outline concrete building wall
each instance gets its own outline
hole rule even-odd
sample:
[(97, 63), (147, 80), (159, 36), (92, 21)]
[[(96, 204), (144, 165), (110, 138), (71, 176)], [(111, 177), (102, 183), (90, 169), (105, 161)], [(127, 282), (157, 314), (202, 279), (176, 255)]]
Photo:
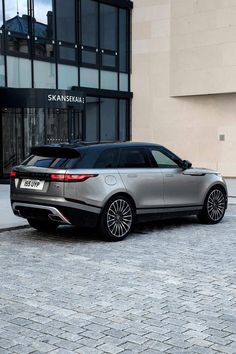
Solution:
[[(234, 54), (234, 43), (230, 46), (228, 37), (222, 37), (221, 50), (221, 58), (225, 53), (224, 48), (228, 47), (228, 58), (231, 58), (231, 73), (224, 77), (225, 62), (215, 58), (215, 51), (208, 48), (205, 52), (208, 31), (202, 23), (206, 26), (209, 21), (197, 16), (198, 20), (190, 20), (196, 11), (201, 14), (206, 13), (211, 17), (213, 13), (218, 14), (218, 22), (224, 20), (225, 26), (231, 28), (236, 21), (236, 14), (234, 20), (227, 8), (236, 9), (236, 1), (226, 0), (134, 0), (133, 21), (133, 42), (132, 89), (134, 93), (133, 108), (132, 139), (138, 141), (151, 141), (160, 143), (173, 150), (183, 158), (188, 159), (196, 166), (201, 166), (219, 169), (224, 176), (236, 176), (236, 93), (236, 82), (233, 78), (235, 68), (233, 62)], [(202, 74), (205, 84), (200, 85), (201, 80), (196, 80), (198, 69), (194, 65), (198, 57), (188, 56), (188, 48), (185, 52), (184, 61), (180, 60), (181, 45), (180, 28), (189, 28), (189, 21), (194, 24), (194, 28), (200, 28), (202, 42), (200, 61), (203, 69)], [(221, 76), (215, 75), (211, 63), (215, 60)], [(211, 70), (212, 81), (208, 83), (208, 74)], [(227, 77), (232, 78), (230, 89)], [(220, 135), (224, 135), (225, 140), (220, 142)], [(215, 86), (216, 90), (211, 89), (213, 81)], [(189, 72), (185, 70), (186, 66), (191, 68)], [(183, 38), (188, 35), (183, 30)], [(231, 19), (227, 20), (226, 12)], [(176, 76), (177, 71), (182, 79)], [(212, 49), (216, 45), (212, 43)], [(192, 74), (192, 80), (188, 79)]]

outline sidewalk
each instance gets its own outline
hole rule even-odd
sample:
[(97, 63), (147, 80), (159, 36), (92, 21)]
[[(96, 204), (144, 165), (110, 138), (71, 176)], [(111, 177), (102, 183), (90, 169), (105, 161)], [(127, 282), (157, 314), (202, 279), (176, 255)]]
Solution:
[[(21, 218), (14, 215), (11, 208), (10, 203), (10, 186), (8, 185), (1, 185), (0, 183), (0, 230), (14, 229), (15, 228), (26, 226), (28, 225), (26, 219)], [(236, 204), (236, 178), (234, 179), (226, 179), (228, 190), (229, 200), (229, 204)]]
[(10, 204), (10, 186), (5, 184), (0, 184), (0, 230), (11, 229), (17, 228), (23, 226), (28, 225), (27, 220), (16, 216), (13, 213)]

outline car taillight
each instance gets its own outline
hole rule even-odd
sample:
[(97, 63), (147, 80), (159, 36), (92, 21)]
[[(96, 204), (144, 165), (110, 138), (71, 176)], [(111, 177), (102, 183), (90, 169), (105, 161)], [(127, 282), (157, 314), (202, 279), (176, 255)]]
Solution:
[(99, 174), (51, 174), (50, 177), (51, 180), (54, 181), (72, 182), (81, 182), (85, 181), (90, 178), (99, 176), (97, 175)]
[(13, 178), (17, 176), (17, 172), (12, 170), (10, 173), (10, 177), (11, 177)]

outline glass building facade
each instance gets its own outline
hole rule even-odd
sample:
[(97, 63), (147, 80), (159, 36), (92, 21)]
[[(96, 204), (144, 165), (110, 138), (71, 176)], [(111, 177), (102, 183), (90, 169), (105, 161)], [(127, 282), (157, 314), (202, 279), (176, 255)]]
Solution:
[(132, 2), (127, 0), (0, 0), (0, 173), (0, 179), (7, 178), (12, 167), (26, 157), (32, 145), (66, 142), (78, 139), (82, 141), (95, 142), (126, 141), (130, 139), (130, 108), (132, 96), (130, 89), (130, 22)]

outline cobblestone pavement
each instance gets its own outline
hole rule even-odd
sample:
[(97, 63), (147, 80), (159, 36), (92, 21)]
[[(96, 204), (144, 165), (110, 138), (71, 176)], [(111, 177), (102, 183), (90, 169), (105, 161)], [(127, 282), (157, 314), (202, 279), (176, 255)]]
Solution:
[(77, 353), (81, 354), (118, 353), (151, 353), (187, 354), (236, 353), (236, 207), (231, 205), (223, 222), (213, 226), (199, 225), (195, 218), (186, 218), (139, 226), (129, 238), (120, 243), (107, 243), (102, 241), (93, 234), (73, 228), (62, 228), (54, 235), (41, 234), (31, 229), (0, 233), (0, 354), (11, 353), (27, 354), (32, 353)]

